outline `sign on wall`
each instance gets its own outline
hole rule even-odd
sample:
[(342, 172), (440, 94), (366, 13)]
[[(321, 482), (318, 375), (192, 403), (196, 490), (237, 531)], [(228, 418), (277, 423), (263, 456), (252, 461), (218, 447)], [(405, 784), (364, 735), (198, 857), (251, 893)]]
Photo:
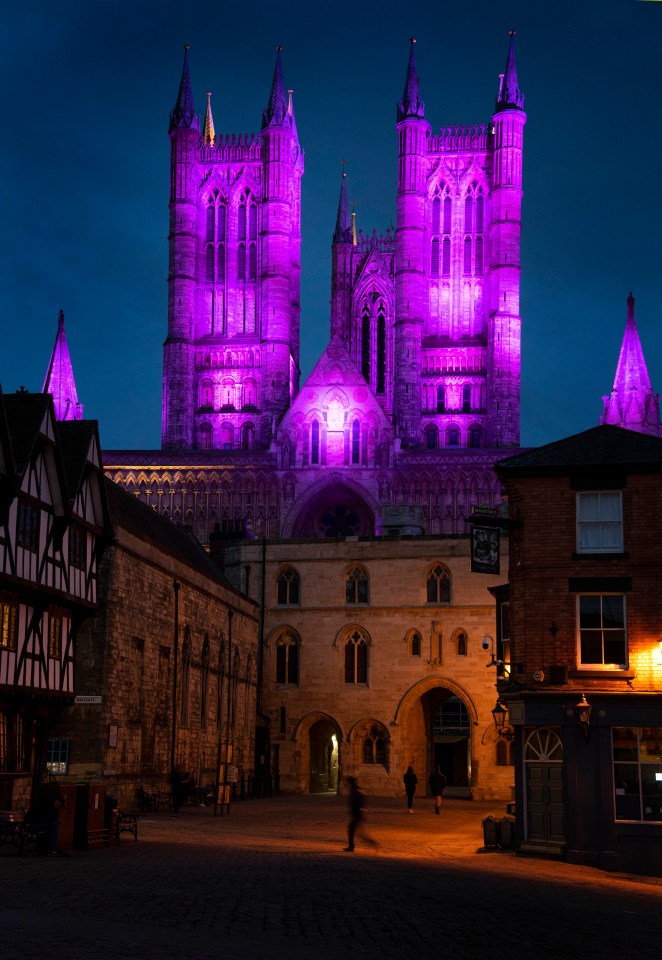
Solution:
[(498, 527), (481, 527), (474, 524), (471, 531), (471, 572), (494, 574), (500, 574), (500, 531)]

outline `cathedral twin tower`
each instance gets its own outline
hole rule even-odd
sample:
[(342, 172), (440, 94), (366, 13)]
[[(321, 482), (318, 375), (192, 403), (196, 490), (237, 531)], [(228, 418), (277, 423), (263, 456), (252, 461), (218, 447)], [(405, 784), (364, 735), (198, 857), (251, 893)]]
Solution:
[(299, 142), (291, 94), (285, 91), (278, 49), (272, 87), (259, 134), (222, 136), (215, 132), (209, 93), (202, 131), (194, 106), (187, 53), (169, 131), (171, 146), (168, 331), (164, 347), (162, 450), (273, 451), (283, 469), (318, 465), (387, 468), (405, 452), (508, 448), (519, 444), (520, 346), (519, 284), (524, 112), (511, 37), (505, 73), (501, 76), (495, 111), (489, 123), (431, 130), (420, 93), (412, 39), (403, 95), (397, 106), (398, 171), (396, 232), (359, 234), (349, 212), (343, 173), (332, 251), (332, 287), (329, 347), (299, 394), (300, 214), (304, 154)]

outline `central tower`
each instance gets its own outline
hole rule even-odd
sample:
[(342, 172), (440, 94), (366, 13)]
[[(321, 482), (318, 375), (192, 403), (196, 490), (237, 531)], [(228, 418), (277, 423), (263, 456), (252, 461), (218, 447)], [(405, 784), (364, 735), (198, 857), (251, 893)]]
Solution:
[(162, 449), (248, 449), (269, 446), (274, 426), (298, 391), (299, 368), (300, 258), (300, 183), (303, 170), (303, 152), (299, 145), (291, 95), (286, 93), (282, 78), (281, 51), (278, 47), (272, 87), (259, 134), (216, 135), (209, 92), (202, 132), (195, 110), (186, 49), (177, 101), (170, 118), (171, 164), (168, 294), (168, 334), (164, 347)]

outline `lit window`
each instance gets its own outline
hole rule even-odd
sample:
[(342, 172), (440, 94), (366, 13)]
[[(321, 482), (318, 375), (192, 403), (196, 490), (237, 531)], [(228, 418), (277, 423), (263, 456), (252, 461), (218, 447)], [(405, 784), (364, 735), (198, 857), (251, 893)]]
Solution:
[(8, 599), (2, 599), (0, 602), (0, 648), (11, 650), (15, 650), (17, 645), (18, 615), (18, 605), (15, 601)]
[(625, 597), (621, 595), (580, 595), (578, 599), (579, 627), (579, 661), (581, 666), (604, 666), (625, 668), (627, 664), (627, 646), (625, 608)]
[(590, 492), (577, 494), (577, 552), (621, 552), (623, 548), (622, 493), (618, 492)]
[(646, 821), (662, 821), (662, 727), (634, 728), (622, 728), (616, 727), (612, 730), (615, 803), (615, 820)]
[(48, 654), (51, 659), (59, 659), (61, 655), (62, 645), (63, 620), (61, 615), (56, 613), (49, 614), (49, 631)]
[(68, 774), (70, 739), (50, 738), (47, 745), (47, 753), (46, 768), (50, 773), (55, 775), (59, 774), (64, 775)]

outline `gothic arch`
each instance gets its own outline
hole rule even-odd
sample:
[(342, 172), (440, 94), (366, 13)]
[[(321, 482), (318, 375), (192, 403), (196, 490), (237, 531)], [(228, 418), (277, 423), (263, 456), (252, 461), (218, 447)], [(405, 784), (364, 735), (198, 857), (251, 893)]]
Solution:
[(341, 725), (333, 716), (323, 711), (315, 710), (302, 717), (297, 723), (291, 735), (292, 742), (300, 742), (302, 738), (308, 735), (312, 726), (320, 720), (327, 721), (335, 730), (339, 744), (345, 739)]
[(444, 687), (457, 696), (464, 704), (469, 714), (473, 726), (478, 726), (478, 710), (468, 691), (454, 680), (446, 675), (437, 674), (434, 676), (428, 677), (413, 685), (401, 698), (394, 713), (393, 723), (399, 724), (404, 721), (412, 707), (426, 693), (436, 687)]
[(378, 514), (379, 504), (370, 490), (366, 489), (352, 477), (335, 472), (329, 476), (328, 470), (323, 477), (316, 481), (296, 500), (282, 520), (280, 537), (287, 538), (302, 535), (302, 531), (315, 528), (315, 512), (324, 509), (327, 504), (347, 502), (358, 512), (359, 524), (361, 528), (370, 528), (370, 532), (374, 533), (375, 519)]

